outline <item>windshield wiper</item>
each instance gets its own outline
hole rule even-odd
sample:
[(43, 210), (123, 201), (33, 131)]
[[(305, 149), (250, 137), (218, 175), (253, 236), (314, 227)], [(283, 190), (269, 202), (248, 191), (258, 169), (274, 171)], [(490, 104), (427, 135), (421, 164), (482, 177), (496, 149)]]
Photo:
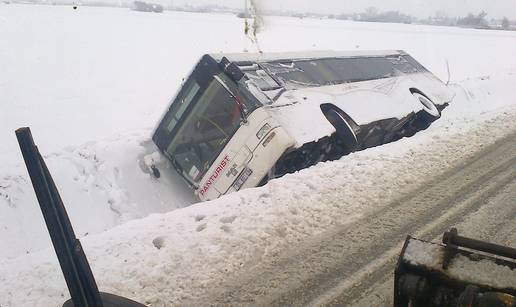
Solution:
[(245, 105), (244, 105), (239, 97), (233, 93), (220, 77), (219, 77), (215, 75), (214, 77), (226, 90), (235, 101), (238, 107), (240, 115), (241, 120), (245, 125), (247, 122), (247, 117)]

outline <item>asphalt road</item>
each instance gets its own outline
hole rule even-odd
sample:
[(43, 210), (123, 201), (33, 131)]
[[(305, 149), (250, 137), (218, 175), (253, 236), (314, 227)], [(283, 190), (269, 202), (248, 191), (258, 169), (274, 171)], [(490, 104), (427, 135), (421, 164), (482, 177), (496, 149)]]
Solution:
[(516, 132), (479, 152), (475, 157), (468, 159), (439, 176), (434, 178), (379, 210), (355, 222), (313, 238), (304, 245), (293, 247), (282, 256), (269, 263), (264, 263), (231, 280), (223, 282), (198, 303), (216, 306), (392, 306), (392, 286), (395, 263), (407, 234), (426, 240), (439, 240), (441, 235), (451, 227), (458, 227), (459, 234), (502, 244), (516, 246)]

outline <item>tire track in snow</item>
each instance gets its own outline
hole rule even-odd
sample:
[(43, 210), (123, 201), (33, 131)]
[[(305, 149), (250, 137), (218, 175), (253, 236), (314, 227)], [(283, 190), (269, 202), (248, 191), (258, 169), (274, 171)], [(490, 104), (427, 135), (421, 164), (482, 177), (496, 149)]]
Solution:
[(357, 298), (378, 280), (388, 278), (394, 269), (394, 262), (401, 249), (401, 244), (407, 234), (422, 234), (422, 238), (430, 239), (438, 235), (470, 213), (479, 209), (493, 196), (516, 179), (516, 134), (512, 134), (481, 151), (474, 157), (431, 180), (418, 189), (389, 204), (376, 212), (342, 228), (321, 235), (300, 247), (294, 247), (283, 257), (250, 270), (243, 276), (224, 284), (222, 293), (213, 293), (203, 302), (210, 302), (214, 305), (264, 305), (281, 306), (320, 305), (338, 305), (347, 304)]
[[(514, 246), (516, 243), (516, 223), (512, 222), (516, 220), (516, 206), (513, 205), (516, 198), (516, 180), (508, 185), (497, 195), (489, 199), (486, 206), (482, 206), (479, 210), (461, 218), (462, 221), (457, 226), (459, 232), (463, 235), (500, 244), (510, 245)], [(370, 283), (367, 288), (361, 285), (362, 292), (359, 299), (346, 304), (352, 306), (392, 306), (393, 276), (393, 267), (398, 259), (393, 257), (394, 261), (388, 261), (392, 265), (387, 267), (387, 271), (374, 282)], [(344, 294), (334, 301), (343, 306), (343, 301), (350, 302), (345, 292)], [(443, 234), (433, 237), (433, 241), (440, 242)], [(430, 239), (428, 235), (423, 237), (428, 240)], [(361, 291), (357, 288), (353, 291)]]
[[(502, 190), (515, 184), (516, 182), (516, 168), (512, 167), (503, 172), (503, 173), (492, 178), (492, 183), (482, 187), (465, 200), (456, 204), (450, 211), (434, 222), (428, 224), (427, 226), (413, 234), (416, 237), (428, 240), (433, 240), (439, 242), (443, 233), (451, 227), (456, 225), (461, 222), (480, 209), (488, 202), (490, 198), (495, 198)], [(364, 292), (374, 288), (374, 284), (379, 280), (386, 277), (392, 277), (396, 261), (402, 246), (403, 240), (400, 244), (380, 257), (385, 260), (383, 265), (373, 272), (373, 276), (369, 276), (361, 281), (358, 285), (351, 288), (346, 288), (346, 291), (340, 291), (335, 298), (333, 298), (329, 304), (326, 300), (323, 305), (342, 306), (344, 302), (352, 306), (356, 304), (349, 304), (354, 298), (363, 296)], [(476, 238), (480, 237), (474, 232), (465, 233), (461, 230), (461, 235), (468, 235)], [(500, 220), (506, 222), (511, 220), (510, 216), (515, 216), (512, 214), (505, 217), (498, 216)], [(389, 300), (393, 289), (389, 287), (389, 293), (383, 296)], [(506, 208), (512, 208), (511, 203), (507, 202), (503, 202)], [(356, 303), (357, 306), (371, 306), (367, 304)], [(483, 239), (493, 241), (492, 237), (487, 237)], [(497, 224), (500, 228), (503, 224)]]

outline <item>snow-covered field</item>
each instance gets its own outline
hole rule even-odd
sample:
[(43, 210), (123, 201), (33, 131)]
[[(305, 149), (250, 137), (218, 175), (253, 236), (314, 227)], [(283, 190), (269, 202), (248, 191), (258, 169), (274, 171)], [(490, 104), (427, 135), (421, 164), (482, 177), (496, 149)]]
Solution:
[(445, 60), (449, 62), (453, 88), (458, 95), (442, 118), (429, 129), (411, 138), (344, 157), (271, 182), (264, 187), (244, 191), (213, 201), (177, 210), (194, 202), (192, 195), (171, 171), (158, 180), (153, 180), (141, 165), (141, 157), (154, 150), (149, 140), (150, 131), (179, 85), (199, 56), (207, 52), (257, 50), (243, 34), (243, 21), (231, 15), (181, 13), (147, 14), (123, 9), (16, 5), (0, 5), (0, 152), (0, 306), (58, 306), (68, 294), (39, 211), (14, 135), (14, 129), (29, 125), (55, 179), (76, 230), (80, 236), (101, 289), (130, 297), (155, 306), (170, 306), (198, 296), (208, 286), (226, 275), (235, 274), (284, 248), (337, 225), (353, 221), (450, 166), (516, 129), (516, 100), (512, 94), (516, 78), (516, 33), (412, 25), (382, 24), (272, 17), (266, 19), (266, 28), (259, 38), (263, 51), (335, 49), (404, 49), (442, 79), (447, 79)]

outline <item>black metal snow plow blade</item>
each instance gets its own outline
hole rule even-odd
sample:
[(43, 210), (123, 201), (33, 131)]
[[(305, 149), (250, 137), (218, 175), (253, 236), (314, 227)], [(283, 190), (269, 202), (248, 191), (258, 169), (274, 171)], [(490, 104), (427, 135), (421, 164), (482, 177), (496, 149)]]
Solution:
[(111, 294), (99, 292), (96, 282), (79, 240), (75, 236), (72, 226), (55, 184), (45, 163), (34, 142), (29, 128), (21, 128), (15, 131), (23, 156), (29, 174), (48, 230), (72, 299), (64, 303), (63, 307), (146, 307), (141, 304), (126, 298)]
[(416, 239), (408, 236), (403, 247), (395, 272), (394, 291), (394, 307), (435, 307), (439, 306), (454, 307), (516, 307), (516, 253), (516, 249), (468, 238), (458, 236), (456, 228), (443, 234), (443, 244), (432, 243)]

